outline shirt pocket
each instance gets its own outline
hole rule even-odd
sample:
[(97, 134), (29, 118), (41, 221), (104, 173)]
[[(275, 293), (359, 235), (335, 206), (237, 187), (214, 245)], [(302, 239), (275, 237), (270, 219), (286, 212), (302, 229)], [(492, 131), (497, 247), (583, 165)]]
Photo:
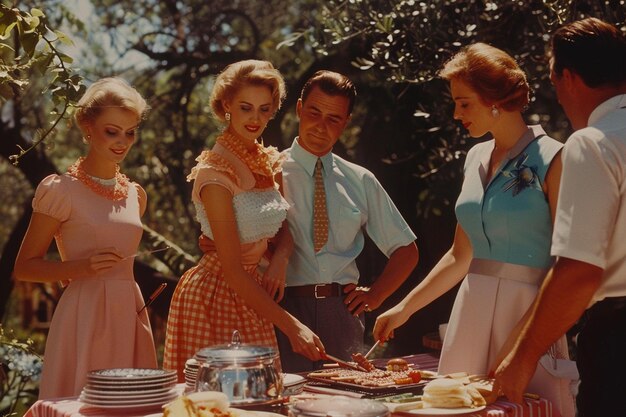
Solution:
[(349, 250), (354, 244), (358, 233), (360, 233), (361, 226), (362, 212), (356, 207), (339, 206), (339, 213), (337, 218), (338, 224), (332, 225), (331, 230), (333, 237), (335, 249), (339, 251)]

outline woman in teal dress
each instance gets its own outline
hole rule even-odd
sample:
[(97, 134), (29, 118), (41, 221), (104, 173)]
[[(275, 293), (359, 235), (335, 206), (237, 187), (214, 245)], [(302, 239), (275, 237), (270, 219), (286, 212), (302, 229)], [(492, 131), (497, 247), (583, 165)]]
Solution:
[[(528, 103), (529, 88), (525, 75), (513, 58), (503, 51), (485, 44), (477, 43), (464, 48), (446, 63), (440, 74), (448, 82), (455, 105), (454, 118), (462, 123), (472, 137), (478, 138), (490, 133), (493, 138), (474, 146), (468, 153), (464, 169), (465, 176), (461, 192), (456, 204), (457, 226), (453, 245), (422, 282), (397, 305), (379, 317), (373, 330), (376, 340), (384, 340), (393, 336), (393, 330), (403, 324), (411, 315), (463, 281), (457, 295), (446, 332), (438, 373), (466, 372), (470, 374), (487, 374), (496, 367), (517, 331), (516, 327), (526, 315), (536, 296), (540, 284), (553, 261), (550, 252), (553, 219), (556, 207), (561, 170), (560, 153), (562, 144), (547, 136), (540, 126), (527, 126), (521, 113)], [(549, 399), (563, 417), (574, 416), (574, 408), (568, 380), (555, 377), (539, 365), (529, 390)], [(553, 356), (567, 358), (567, 344), (564, 338), (551, 349)]]

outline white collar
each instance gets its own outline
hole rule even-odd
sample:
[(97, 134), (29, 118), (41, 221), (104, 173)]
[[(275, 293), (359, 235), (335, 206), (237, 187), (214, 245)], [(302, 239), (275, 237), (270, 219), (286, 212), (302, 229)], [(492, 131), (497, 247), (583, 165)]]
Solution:
[(588, 126), (594, 125), (596, 123), (607, 114), (616, 109), (626, 107), (626, 94), (621, 94), (613, 97), (605, 101), (596, 107), (592, 112), (589, 117), (588, 122)]
[[(291, 147), (291, 157), (302, 166), (309, 175), (313, 176), (315, 167), (318, 157), (309, 152), (300, 145), (298, 141), (299, 137), (296, 137)], [(328, 169), (332, 169), (334, 163), (333, 160), (333, 156), (332, 152), (328, 152), (328, 153), (320, 157), (325, 173)]]

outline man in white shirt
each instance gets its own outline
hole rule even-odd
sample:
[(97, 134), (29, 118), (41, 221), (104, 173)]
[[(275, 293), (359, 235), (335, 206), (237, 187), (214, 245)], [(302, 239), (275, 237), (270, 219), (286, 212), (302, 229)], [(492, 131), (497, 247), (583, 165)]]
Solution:
[[(306, 82), (296, 108), (299, 119), (299, 135), (285, 152), (287, 158), (283, 165), (283, 181), (285, 197), (291, 205), (287, 218), (295, 246), (288, 263), (285, 292), (281, 305), (319, 336), (329, 354), (348, 360), (351, 353), (363, 352), (363, 313), (374, 310), (403, 283), (417, 264), (418, 252), (413, 233), (381, 185), (370, 171), (332, 154), (332, 149), (349, 121), (357, 90), (347, 77), (332, 71), (319, 71)], [(355, 261), (364, 246), (364, 231), (388, 258), (386, 266), (370, 288), (358, 287), (359, 273)], [(301, 372), (316, 369), (321, 365), (293, 353), (285, 336), (277, 331), (283, 369), (287, 372)], [(326, 198), (318, 204), (315, 194)]]
[(623, 379), (626, 369), (626, 38), (613, 26), (593, 17), (565, 25), (556, 31), (552, 38), (551, 79), (555, 87), (559, 101), (576, 131), (568, 139), (562, 152), (563, 170), (552, 244), (552, 254), (558, 257), (557, 262), (545, 279), (529, 319), (525, 324), (511, 352), (501, 363), (496, 373), (494, 392), (506, 395), (511, 400), (519, 402), (540, 357), (557, 338), (567, 331), (584, 313), (587, 321), (578, 337), (577, 360), (581, 381), (577, 398), (578, 417), (626, 415), (626, 384)]

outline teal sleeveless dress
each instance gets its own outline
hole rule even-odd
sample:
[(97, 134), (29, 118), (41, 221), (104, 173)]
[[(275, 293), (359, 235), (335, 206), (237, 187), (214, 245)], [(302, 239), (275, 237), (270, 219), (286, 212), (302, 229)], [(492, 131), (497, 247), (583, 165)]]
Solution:
[[(439, 373), (465, 372), (481, 375), (487, 374), (510, 333), (535, 299), (540, 285), (553, 260), (550, 255), (552, 222), (549, 204), (543, 189), (544, 180), (551, 162), (564, 145), (547, 136), (540, 126), (531, 126), (510, 151), (490, 181), (486, 183), (489, 162), (494, 145), (493, 140), (477, 144), (468, 153), (464, 169), (465, 178), (456, 206), (457, 219), (472, 244), (473, 258), (468, 274), (463, 281), (457, 295), (446, 332), (439, 367)], [(573, 416), (574, 410), (568, 380), (555, 378), (539, 366), (528, 390), (549, 399), (562, 416)], [(566, 339), (562, 338), (556, 345), (559, 357), (566, 358), (568, 354)]]

